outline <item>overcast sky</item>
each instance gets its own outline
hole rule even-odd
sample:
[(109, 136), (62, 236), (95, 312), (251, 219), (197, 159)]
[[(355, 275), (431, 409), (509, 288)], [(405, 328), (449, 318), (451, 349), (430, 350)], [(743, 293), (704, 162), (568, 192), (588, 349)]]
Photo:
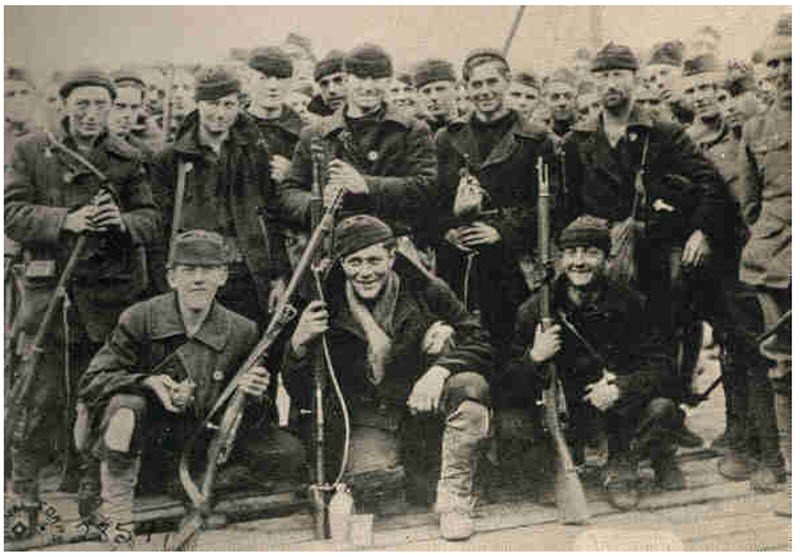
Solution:
[[(405, 66), (426, 57), (445, 57), (459, 65), (468, 50), (480, 46), (501, 47), (512, 23), (517, 8), (513, 6), (348, 6), (287, 7), (283, 6), (178, 6), (168, 7), (122, 6), (111, 7), (93, 6), (5, 6), (5, 61), (23, 64), (41, 78), (55, 69), (67, 69), (90, 62), (112, 69), (123, 64), (157, 61), (191, 62), (223, 60), (231, 47), (250, 47), (281, 42), (291, 30), (309, 37), (318, 56), (333, 47), (348, 48), (363, 38), (385, 46), (395, 58), (396, 66)], [(773, 27), (778, 15), (792, 9), (788, 6), (614, 6), (601, 8), (601, 39), (611, 39), (645, 51), (656, 41), (677, 38), (685, 39), (701, 25), (711, 24), (723, 32), (722, 51), (728, 57), (747, 58)], [(527, 6), (510, 54), (511, 65), (537, 70), (553, 68), (580, 46), (589, 46), (590, 7)]]

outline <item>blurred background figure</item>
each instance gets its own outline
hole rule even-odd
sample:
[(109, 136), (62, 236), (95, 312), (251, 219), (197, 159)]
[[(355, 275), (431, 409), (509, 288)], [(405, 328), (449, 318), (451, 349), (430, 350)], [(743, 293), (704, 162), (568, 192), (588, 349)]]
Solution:
[(505, 103), (507, 107), (519, 112), (524, 120), (528, 120), (536, 106), (540, 97), (539, 83), (536, 77), (532, 71), (525, 70), (516, 72), (512, 75), (509, 87), (506, 92), (506, 98)]
[(560, 68), (551, 74), (545, 85), (545, 98), (550, 108), (552, 120), (552, 130), (557, 137), (562, 138), (570, 131), (576, 119), (577, 105), (577, 78), (574, 72), (566, 68)]
[(290, 32), (281, 47), (289, 56), (292, 60), (293, 72), (292, 78), (298, 87), (309, 86), (313, 87), (314, 81), (314, 70), (317, 62), (310, 39), (295, 32)]
[(719, 31), (710, 25), (704, 25), (696, 30), (689, 40), (688, 49), (689, 56), (696, 57), (706, 55), (719, 55), (720, 45), (722, 37)]
[(414, 117), (418, 111), (417, 94), (413, 81), (413, 77), (411, 73), (407, 71), (402, 71), (397, 73), (391, 81), (387, 91), (387, 101), (390, 107), (400, 112)]
[(295, 86), (287, 95), (285, 101), (287, 106), (293, 110), (300, 118), (304, 126), (314, 123), (318, 120), (318, 116), (314, 113), (310, 112), (308, 108), (313, 98), (313, 88), (309, 85), (303, 85), (301, 86)]
[(456, 103), (457, 99), (456, 80), (454, 68), (451, 63), (445, 60), (429, 59), (421, 62), (414, 68), (414, 83), (417, 89), (417, 93), (420, 109), (424, 111), (426, 120), (432, 132), (436, 132), (457, 117)]
[(576, 123), (586, 123), (596, 119), (601, 107), (599, 95), (595, 92), (588, 92), (577, 96), (577, 108)]
[(456, 86), (456, 109), (458, 118), (466, 118), (474, 109), (474, 105), (470, 99), (465, 85), (463, 81), (459, 81)]
[(684, 45), (680, 40), (674, 40), (654, 44), (647, 65), (641, 69), (640, 82), (649, 87), (661, 96), (662, 100), (670, 101), (675, 87), (675, 80), (681, 76), (681, 66), (683, 61)]
[(145, 108), (152, 117), (159, 117), (163, 114), (166, 92), (166, 80), (163, 71), (155, 66), (141, 69), (141, 74), (142, 78), (146, 84)]
[(635, 94), (635, 104), (639, 109), (641, 114), (653, 119), (655, 121), (670, 121), (671, 116), (664, 113), (662, 106), (664, 103), (658, 91), (653, 87), (642, 83), (638, 88)]

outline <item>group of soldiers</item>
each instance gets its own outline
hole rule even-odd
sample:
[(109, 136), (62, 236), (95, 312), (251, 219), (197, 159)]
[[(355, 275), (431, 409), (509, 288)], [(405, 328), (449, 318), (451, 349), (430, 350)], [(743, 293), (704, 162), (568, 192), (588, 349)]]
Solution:
[[(644, 66), (630, 48), (613, 42), (542, 79), (534, 71), (513, 71), (503, 53), (492, 49), (472, 50), (459, 70), (444, 59), (423, 60), (408, 72), (398, 71), (384, 48), (369, 43), (327, 54), (313, 66), (314, 91), (295, 85), (296, 60), (281, 46), (256, 48), (236, 64), (171, 69), (168, 77), (125, 69), (110, 74), (87, 67), (59, 77), (55, 102), (43, 91), (38, 132), (31, 116), (36, 89), (20, 68), (6, 68), (5, 267), (21, 302), (7, 316), (7, 347), (23, 361), (32, 349), (44, 351), (23, 428), (11, 441), (11, 490), (33, 525), (40, 505), (39, 476), (57, 446), (73, 458), (82, 520), (112, 545), (132, 546), (134, 494), (147, 490), (181, 494), (178, 470), (181, 455), (232, 378), (247, 397), (246, 414), (217, 482), (266, 488), (280, 480), (306, 482), (315, 465), (312, 394), (321, 338), (335, 378), (323, 392), (327, 481), (340, 469), (359, 509), (388, 513), (406, 500), (435, 506), (445, 540), (471, 537), (478, 479), (488, 467), (501, 480), (546, 497), (553, 463), (538, 404), (554, 362), (562, 389), (559, 409), (573, 457), (581, 468), (589, 451), (606, 448), (604, 484), (611, 505), (630, 510), (639, 502), (639, 464), (648, 459), (661, 489), (684, 488), (676, 447), (704, 443), (684, 425), (685, 408), (703, 402), (693, 383), (702, 344), (719, 345), (726, 402), (726, 430), (713, 444), (723, 452), (719, 473), (763, 491), (779, 491), (791, 459), (791, 335), (786, 325), (764, 336), (791, 309), (791, 18), (786, 15), (768, 35), (761, 53), (762, 81), (750, 63), (720, 64), (710, 27), (686, 52), (678, 40), (657, 45)], [(323, 263), (308, 272), (300, 289), (287, 290), (315, 225), (319, 199), (337, 215)], [(42, 346), (30, 346), (71, 252), (78, 258), (58, 320)], [(288, 294), (297, 313), (269, 351), (237, 375), (276, 311), (285, 311)], [(540, 258), (540, 207), (547, 207), (554, 261)], [(292, 400), (287, 425), (279, 422), (275, 402), (279, 386)], [(187, 466), (196, 475), (210, 465), (196, 449)], [(545, 205), (538, 204), (541, 181), (550, 183)], [(75, 434), (53, 442), (66, 425)]]

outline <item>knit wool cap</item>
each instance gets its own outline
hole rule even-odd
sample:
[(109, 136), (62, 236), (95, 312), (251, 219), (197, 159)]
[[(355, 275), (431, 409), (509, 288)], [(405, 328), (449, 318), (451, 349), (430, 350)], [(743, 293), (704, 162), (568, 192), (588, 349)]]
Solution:
[(282, 79), (292, 78), (293, 72), (293, 64), (292, 59), (282, 48), (275, 46), (255, 48), (251, 53), (248, 62), (249, 67), (267, 76), (273, 76)]
[(59, 89), (59, 94), (62, 99), (68, 98), (71, 92), (76, 88), (84, 86), (95, 86), (107, 88), (113, 100), (116, 98), (116, 87), (108, 74), (100, 69), (93, 67), (84, 67), (75, 70), (66, 76)]
[(375, 244), (381, 243), (394, 237), (394, 233), (388, 225), (378, 218), (368, 215), (355, 215), (341, 221), (336, 227), (334, 234), (335, 243), (334, 252), (336, 258), (340, 259), (360, 250)]
[(414, 70), (414, 79), (415, 87), (419, 89), (430, 83), (440, 81), (447, 81), (456, 82), (455, 72), (452, 64), (446, 60), (436, 59), (428, 59), (419, 63)]
[(335, 49), (327, 53), (324, 58), (317, 63), (314, 70), (313, 77), (316, 82), (331, 74), (344, 72), (344, 60), (346, 55), (344, 51)]
[(518, 71), (513, 74), (511, 78), (512, 82), (520, 83), (520, 84), (539, 90), (539, 82), (535, 74), (531, 71)]
[(772, 35), (768, 38), (764, 47), (763, 47), (765, 59), (768, 63), (771, 60), (782, 58), (787, 56), (791, 56), (792, 47), (791, 30), (792, 32), (791, 14), (784, 14), (779, 19)]
[(168, 267), (181, 264), (186, 265), (209, 266), (222, 266), (227, 264), (225, 253), (225, 243), (221, 235), (212, 231), (196, 229), (179, 233), (175, 239)]
[(129, 86), (133, 85), (142, 88), (146, 88), (146, 85), (141, 75), (135, 70), (127, 68), (123, 68), (112, 72), (111, 77), (115, 85), (119, 87), (124, 86)]
[(462, 77), (464, 81), (468, 81), (472, 70), (476, 67), (488, 62), (497, 61), (501, 62), (504, 67), (506, 72), (510, 72), (510, 68), (504, 55), (499, 51), (495, 49), (485, 48), (477, 49), (470, 52), (464, 62), (462, 72)]
[(562, 249), (573, 247), (596, 247), (602, 250), (606, 253), (609, 253), (611, 244), (610, 232), (608, 222), (604, 219), (588, 215), (583, 215), (571, 222), (562, 232), (559, 239), (559, 244)]
[(591, 71), (596, 72), (617, 69), (638, 70), (639, 66), (638, 60), (633, 52), (629, 47), (609, 42), (598, 53), (592, 64)]
[(364, 44), (357, 46), (347, 53), (344, 63), (345, 71), (358, 77), (363, 78), (371, 77), (375, 79), (391, 77), (393, 73), (393, 69), (391, 57), (380, 46), (369, 44)]
[(647, 65), (661, 64), (681, 67), (683, 58), (684, 46), (682, 42), (678, 40), (674, 40), (656, 44), (653, 48)]
[(233, 93), (240, 93), (241, 89), (241, 84), (235, 73), (227, 67), (220, 65), (210, 67), (202, 68), (196, 73), (195, 80), (195, 101), (210, 101), (219, 99)]

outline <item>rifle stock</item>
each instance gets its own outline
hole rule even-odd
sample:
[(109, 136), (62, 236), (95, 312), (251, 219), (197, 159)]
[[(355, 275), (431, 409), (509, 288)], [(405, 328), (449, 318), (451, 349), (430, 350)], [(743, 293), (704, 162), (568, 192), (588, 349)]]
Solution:
[[(547, 366), (548, 386), (544, 392), (545, 412), (545, 425), (549, 432), (554, 446), (556, 463), (555, 493), (560, 523), (565, 524), (584, 524), (588, 522), (589, 516), (585, 494), (562, 430), (558, 411), (560, 384), (555, 363), (551, 362)], [(540, 156), (537, 163), (539, 189), (538, 194), (538, 220), (539, 226), (538, 235), (540, 256), (546, 269), (550, 269), (550, 196), (548, 170)], [(548, 328), (552, 323), (552, 315), (550, 303), (550, 276), (543, 283), (541, 291), (541, 313), (543, 327)]]

